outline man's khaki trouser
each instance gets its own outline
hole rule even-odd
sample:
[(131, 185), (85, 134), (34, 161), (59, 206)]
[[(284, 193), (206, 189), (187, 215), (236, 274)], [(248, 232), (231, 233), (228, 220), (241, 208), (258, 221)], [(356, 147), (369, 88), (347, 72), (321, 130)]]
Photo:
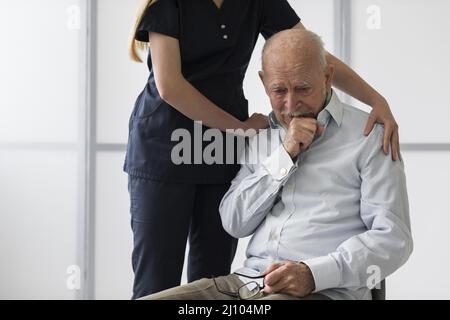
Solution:
[[(204, 278), (191, 283), (165, 290), (158, 293), (153, 294), (140, 298), (143, 300), (234, 300), (238, 299), (219, 292), (216, 287), (213, 280)], [(320, 294), (312, 294), (303, 298), (299, 298), (286, 294), (269, 294), (262, 292), (252, 299), (259, 300), (330, 300), (330, 298)], [(237, 292), (239, 287), (243, 286), (243, 282), (235, 275), (231, 274), (231, 275), (214, 278), (221, 291), (233, 292)]]

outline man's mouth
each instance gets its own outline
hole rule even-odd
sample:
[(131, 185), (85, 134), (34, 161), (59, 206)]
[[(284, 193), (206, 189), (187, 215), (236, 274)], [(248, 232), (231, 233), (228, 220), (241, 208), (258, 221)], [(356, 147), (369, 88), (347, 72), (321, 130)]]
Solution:
[(293, 118), (316, 118), (316, 115), (314, 113), (310, 112), (293, 112), (295, 113), (291, 113), (287, 114), (288, 117)]

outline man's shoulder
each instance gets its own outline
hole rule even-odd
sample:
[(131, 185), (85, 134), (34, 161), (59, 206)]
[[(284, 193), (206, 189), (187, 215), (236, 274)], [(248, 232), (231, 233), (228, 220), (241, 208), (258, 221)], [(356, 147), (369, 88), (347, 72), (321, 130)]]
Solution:
[[(345, 104), (343, 104), (343, 125), (344, 129), (347, 133), (347, 137), (352, 141), (357, 141), (361, 148), (361, 160), (374, 156), (378, 153), (383, 154), (382, 148), (384, 131), (384, 124), (376, 123), (367, 137), (363, 134), (370, 114), (356, 107)], [(389, 157), (385, 158), (389, 160)]]
[[(364, 130), (367, 124), (369, 117), (369, 113), (354, 106), (349, 105), (341, 102), (343, 110), (343, 120), (342, 122), (343, 126), (348, 128), (352, 132), (356, 135), (359, 136), (363, 135)], [(382, 136), (384, 129), (384, 125), (382, 124), (376, 123), (373, 129), (369, 135), (369, 138), (376, 138)]]
[(343, 123), (346, 125), (354, 126), (356, 125), (360, 127), (365, 125), (366, 124), (370, 114), (354, 106), (348, 104), (342, 103), (343, 115)]

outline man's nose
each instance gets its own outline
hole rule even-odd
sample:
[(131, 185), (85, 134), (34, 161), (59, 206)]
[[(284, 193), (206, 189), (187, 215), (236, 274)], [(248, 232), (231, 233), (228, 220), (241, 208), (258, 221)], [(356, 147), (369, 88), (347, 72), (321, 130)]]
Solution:
[(285, 107), (286, 111), (291, 112), (295, 112), (297, 108), (301, 103), (298, 98), (298, 96), (294, 93), (288, 93), (285, 98)]

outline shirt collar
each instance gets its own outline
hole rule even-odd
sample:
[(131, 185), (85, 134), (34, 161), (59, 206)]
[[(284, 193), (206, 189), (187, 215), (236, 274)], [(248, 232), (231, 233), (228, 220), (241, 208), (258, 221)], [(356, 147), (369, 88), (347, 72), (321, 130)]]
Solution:
[[(339, 127), (341, 126), (343, 118), (343, 108), (342, 104), (334, 91), (333, 89), (331, 93), (331, 98), (329, 102), (325, 108), (319, 113), (318, 118), (319, 123), (321, 119), (321, 118), (325, 116), (321, 116), (322, 113), (329, 114)], [(327, 119), (330, 116), (326, 116)]]

